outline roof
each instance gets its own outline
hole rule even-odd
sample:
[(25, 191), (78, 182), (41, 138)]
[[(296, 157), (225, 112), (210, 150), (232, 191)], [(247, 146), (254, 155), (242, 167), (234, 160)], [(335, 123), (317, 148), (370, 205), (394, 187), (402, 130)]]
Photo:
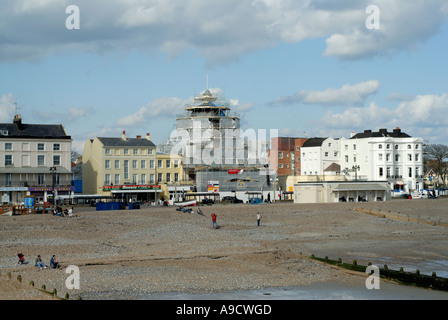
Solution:
[(64, 128), (62, 124), (58, 125), (46, 124), (32, 124), (10, 123), (0, 123), (0, 138), (28, 138), (51, 139), (71, 139), (71, 137), (67, 135)]
[(338, 164), (333, 162), (332, 164), (327, 167), (324, 171), (329, 172), (340, 172), (341, 170), (341, 166)]
[(371, 130), (366, 130), (362, 133), (358, 133), (349, 139), (373, 138), (371, 137), (382, 137), (403, 138), (407, 138), (411, 137), (406, 133), (402, 132), (400, 128), (395, 128), (392, 132), (388, 132), (387, 129), (379, 129), (379, 131), (375, 132)]
[(317, 147), (322, 145), (322, 143), (328, 138), (309, 138), (303, 145), (303, 147)]
[(98, 137), (98, 138), (102, 143), (104, 146), (111, 147), (156, 147), (155, 145), (152, 141), (145, 138), (128, 138), (125, 140), (121, 138), (116, 138)]

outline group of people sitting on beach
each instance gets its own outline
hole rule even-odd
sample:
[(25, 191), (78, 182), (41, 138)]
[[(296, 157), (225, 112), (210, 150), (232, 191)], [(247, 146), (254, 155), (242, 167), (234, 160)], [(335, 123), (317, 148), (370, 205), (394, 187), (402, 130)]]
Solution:
[(72, 207), (68, 209), (67, 208), (61, 209), (63, 208), (59, 206), (55, 206), (53, 209), (53, 213), (52, 214), (57, 216), (68, 217), (72, 217), (73, 215), (73, 207)]
[[(39, 267), (39, 270), (48, 268), (47, 267), (46, 265), (43, 261), (41, 257), (41, 255), (38, 255), (35, 261), (35, 266)], [(50, 260), (50, 268), (54, 269), (58, 269), (61, 267), (55, 255), (52, 255), (51, 259)], [(26, 264), (29, 262), (26, 262), (25, 258), (22, 252), (18, 252), (18, 254), (17, 254), (19, 259), (18, 264), (24, 265), (22, 264)]]

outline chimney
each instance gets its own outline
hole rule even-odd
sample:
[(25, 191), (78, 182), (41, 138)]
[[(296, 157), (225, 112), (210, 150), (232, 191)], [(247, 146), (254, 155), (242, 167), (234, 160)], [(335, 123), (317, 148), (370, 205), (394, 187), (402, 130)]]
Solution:
[(355, 137), (355, 133), (353, 130), (350, 135), (350, 137), (351, 139), (354, 135)]
[(17, 125), (19, 131), (20, 129), (20, 132), (23, 128), (21, 116), (18, 114), (17, 113), (14, 117), (13, 123)]
[(145, 138), (150, 141), (151, 139), (151, 137), (149, 133), (147, 133)]
[(126, 135), (125, 130), (123, 130), (122, 137), (123, 140), (126, 141)]
[(137, 135), (136, 137), (137, 139), (141, 139), (141, 135)]

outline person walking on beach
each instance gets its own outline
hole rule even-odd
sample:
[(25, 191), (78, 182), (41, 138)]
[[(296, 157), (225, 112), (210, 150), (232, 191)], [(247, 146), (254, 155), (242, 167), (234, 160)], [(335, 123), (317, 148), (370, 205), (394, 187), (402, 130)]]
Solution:
[(23, 265), (25, 262), (25, 258), (22, 252), (18, 252), (18, 254), (17, 254), (19, 259), (18, 264), (19, 264)]
[(211, 214), (212, 220), (212, 224), (213, 228), (218, 228), (216, 219), (217, 217), (218, 216), (214, 213)]
[(46, 269), (47, 268), (45, 264), (42, 260), (40, 255), (39, 254), (36, 260), (35, 265), (39, 267), (41, 271), (42, 268), (44, 268)]
[(257, 226), (260, 226), (261, 215), (258, 211), (257, 213), (257, 217), (256, 215), (257, 221)]

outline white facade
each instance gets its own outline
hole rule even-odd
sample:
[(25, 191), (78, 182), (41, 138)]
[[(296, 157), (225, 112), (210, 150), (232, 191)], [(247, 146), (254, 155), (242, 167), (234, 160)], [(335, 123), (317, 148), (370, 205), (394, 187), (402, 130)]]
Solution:
[(345, 138), (337, 139), (329, 138), (317, 140), (308, 147), (302, 147), (302, 175), (325, 175), (325, 169), (333, 163), (340, 165), (341, 174), (345, 175), (348, 180), (371, 181), (385, 181), (389, 183), (392, 190), (397, 190), (408, 192), (422, 190), (424, 177), (423, 168), (423, 139), (410, 137), (397, 128), (390, 132), (383, 128), (376, 132), (366, 130), (362, 133), (354, 135), (350, 139)]

